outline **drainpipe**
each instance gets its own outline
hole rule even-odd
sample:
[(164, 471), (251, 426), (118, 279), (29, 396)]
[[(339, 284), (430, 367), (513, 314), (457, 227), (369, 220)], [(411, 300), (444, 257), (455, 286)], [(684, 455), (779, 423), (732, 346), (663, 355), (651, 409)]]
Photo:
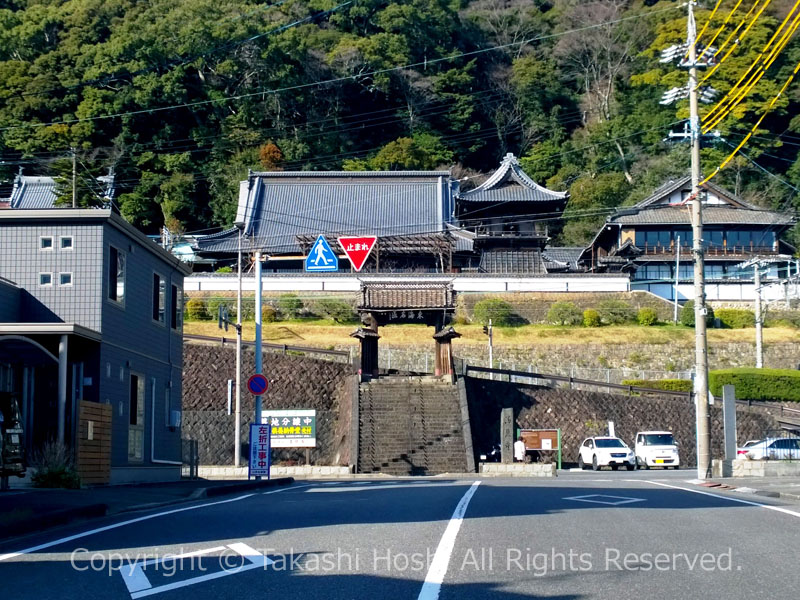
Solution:
[(66, 415), (67, 381), (68, 336), (64, 333), (60, 338), (59, 344), (58, 367), (58, 414), (57, 439), (60, 444), (65, 444), (65, 421)]
[[(154, 441), (155, 425), (155, 419), (156, 379), (151, 377), (151, 413), (150, 417), (151, 423), (151, 443), (150, 462), (155, 464), (178, 465), (183, 465), (182, 461), (174, 461), (158, 459), (155, 458), (155, 445)], [(170, 330), (169, 334), (171, 337), (172, 333)]]

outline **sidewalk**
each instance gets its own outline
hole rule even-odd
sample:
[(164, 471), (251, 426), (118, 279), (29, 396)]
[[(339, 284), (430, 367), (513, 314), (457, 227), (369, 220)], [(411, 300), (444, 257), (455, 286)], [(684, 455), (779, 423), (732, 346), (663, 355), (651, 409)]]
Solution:
[(6, 492), (0, 492), (0, 539), (8, 538), (65, 524), (77, 520), (140, 510), (228, 494), (238, 493), (257, 488), (287, 485), (295, 481), (290, 476), (263, 481), (192, 480), (160, 483), (112, 486), (75, 490), (49, 489), (16, 489)]

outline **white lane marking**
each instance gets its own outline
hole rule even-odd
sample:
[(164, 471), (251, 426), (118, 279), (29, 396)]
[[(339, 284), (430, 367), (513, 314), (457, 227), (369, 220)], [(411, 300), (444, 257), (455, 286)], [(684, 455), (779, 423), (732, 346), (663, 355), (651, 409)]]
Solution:
[[(564, 500), (569, 500), (590, 503), (594, 503), (615, 506), (644, 501), (644, 499), (639, 498), (623, 497), (607, 495), (600, 495), (595, 494), (591, 495), (588, 495), (564, 498)], [(601, 498), (607, 499), (609, 500), (601, 500)]]
[(277, 490), (273, 490), (261, 493), (264, 495), (268, 495), (278, 493), (292, 489), (296, 490), (304, 488), (313, 487), (314, 484), (303, 484), (303, 485), (284, 487)]
[(654, 481), (644, 481), (648, 483), (655, 485), (684, 491), (739, 503), (763, 508), (790, 515), (796, 517), (800, 517), (800, 512), (793, 511), (782, 507), (736, 498), (721, 495), (699, 490), (691, 489)]
[[(159, 517), (187, 511), (195, 510), (217, 505), (235, 502), (254, 496), (256, 494), (247, 494), (233, 498), (165, 511), (132, 519), (106, 526), (90, 530), (34, 546), (14, 552), (0, 555), (0, 562), (44, 549), (45, 549), (88, 536)], [(275, 493), (282, 491), (299, 488), (290, 486), (269, 493)]]
[[(131, 571), (135, 578), (134, 583), (138, 586), (145, 585), (134, 590), (127, 580), (128, 574), (121, 572), (133, 600), (185, 587), (199, 583), (224, 577), (259, 568), (265, 569), (274, 562), (263, 554), (243, 543), (233, 543), (226, 547), (235, 552), (249, 563), (229, 569), (225, 567), (222, 571), (208, 574), (156, 587), (152, 587), (149, 581), (141, 570), (141, 566), (137, 564)], [(198, 556), (225, 549), (225, 546), (211, 549), (193, 552), (170, 558), (172, 560), (193, 556)], [(168, 559), (161, 559), (162, 562)], [(222, 565), (222, 556), (220, 561)]]
[(440, 541), (417, 600), (437, 600), (440, 594), (441, 586), (447, 570), (456, 539), (469, 503), (481, 482), (476, 480), (466, 492), (457, 506)]

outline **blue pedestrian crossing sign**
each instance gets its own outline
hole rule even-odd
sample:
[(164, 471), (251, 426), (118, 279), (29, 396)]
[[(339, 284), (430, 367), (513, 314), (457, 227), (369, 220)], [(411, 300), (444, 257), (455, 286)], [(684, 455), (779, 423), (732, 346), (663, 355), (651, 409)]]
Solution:
[(331, 248), (323, 235), (319, 235), (312, 247), (305, 261), (305, 272), (323, 272), (338, 271), (338, 258)]

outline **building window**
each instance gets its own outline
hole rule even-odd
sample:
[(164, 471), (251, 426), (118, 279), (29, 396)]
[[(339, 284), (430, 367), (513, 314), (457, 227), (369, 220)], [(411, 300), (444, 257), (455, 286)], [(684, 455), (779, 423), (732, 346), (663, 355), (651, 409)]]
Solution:
[(125, 253), (112, 246), (109, 249), (109, 260), (108, 267), (109, 279), (108, 295), (109, 299), (121, 304), (124, 303), (125, 293), (125, 280), (126, 258)]
[(41, 236), (40, 239), (40, 250), (45, 250), (45, 251), (53, 249), (53, 236)]
[(60, 239), (60, 250), (72, 250), (74, 246), (73, 245), (73, 236), (62, 236)]
[(59, 274), (59, 284), (62, 286), (72, 286), (73, 282), (72, 277), (72, 272), (63, 272)]
[(171, 317), (171, 327), (176, 330), (182, 330), (183, 302), (183, 294), (181, 288), (175, 285), (173, 285), (171, 289), (171, 304), (172, 308)]
[(164, 278), (158, 274), (154, 273), (153, 278), (152, 301), (152, 319), (163, 324), (165, 323), (166, 297), (166, 282)]
[(52, 280), (52, 273), (45, 273), (43, 272), (39, 274), (39, 286), (52, 286), (53, 281)]

